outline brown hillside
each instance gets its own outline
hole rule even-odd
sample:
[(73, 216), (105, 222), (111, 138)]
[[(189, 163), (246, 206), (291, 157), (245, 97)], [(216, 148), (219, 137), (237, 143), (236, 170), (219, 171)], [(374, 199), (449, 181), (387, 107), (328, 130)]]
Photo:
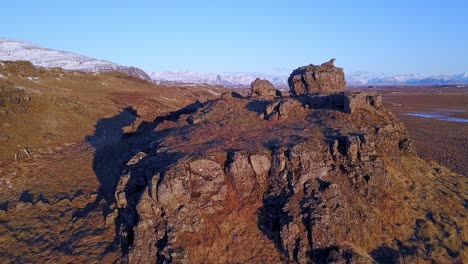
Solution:
[[(112, 188), (113, 177), (120, 175), (120, 158), (126, 150), (117, 146), (124, 132), (130, 132), (142, 122), (152, 120), (156, 117), (185, 106), (200, 98), (212, 98), (223, 92), (224, 88), (211, 86), (189, 87), (161, 86), (117, 72), (97, 74), (38, 68), (27, 62), (1, 62), (0, 68), (0, 108), (0, 263), (89, 262), (113, 262), (120, 258), (118, 246), (114, 242), (115, 233), (112, 222), (105, 221), (111, 205), (108, 197), (103, 195), (103, 189)], [(95, 156), (97, 152), (110, 157), (113, 165), (96, 163)], [(111, 168), (97, 176), (100, 166)], [(101, 131), (99, 135), (95, 137), (95, 130)], [(120, 114), (122, 118), (112, 119)], [(18, 152), (18, 161), (14, 161)]]

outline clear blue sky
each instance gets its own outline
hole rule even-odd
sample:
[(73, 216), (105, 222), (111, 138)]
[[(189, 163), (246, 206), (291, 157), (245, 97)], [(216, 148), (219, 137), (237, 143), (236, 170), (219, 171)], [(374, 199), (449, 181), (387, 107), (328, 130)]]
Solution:
[(362, 70), (373, 72), (442, 74), (468, 72), (468, 1), (441, 0), (345, 1), (303, 0), (287, 1), (240, 0), (232, 1), (184, 1), (180, 0), (166, 1), (63, 1), (30, 1), (16, 0), (0, 3), (1, 17), (0, 36), (23, 40), (49, 47), (114, 61), (121, 64), (138, 66), (147, 71), (178, 69), (209, 72), (239, 71), (246, 72), (258, 72), (289, 71), (299, 66), (311, 63), (318, 64), (333, 57), (337, 58), (336, 64), (343, 67), (349, 72)]

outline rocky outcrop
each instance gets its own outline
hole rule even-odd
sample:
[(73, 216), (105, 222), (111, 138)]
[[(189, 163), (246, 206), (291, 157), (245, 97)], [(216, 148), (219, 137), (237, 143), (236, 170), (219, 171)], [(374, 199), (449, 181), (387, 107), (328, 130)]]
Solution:
[[(238, 262), (258, 261), (278, 264), (283, 260), (299, 263), (306, 263), (333, 260), (351, 263), (371, 263), (372, 259), (362, 252), (379, 246), (383, 230), (389, 225), (388, 220), (369, 205), (377, 203), (392, 179), (388, 166), (393, 164), (390, 158), (413, 153), (413, 148), (404, 127), (388, 112), (379, 105), (379, 100), (367, 94), (352, 96), (342, 93), (326, 96), (307, 96), (275, 99), (268, 105), (264, 105), (263, 121), (258, 119), (259, 112), (249, 111), (249, 105), (258, 101), (246, 98), (228, 96), (198, 105), (196, 110), (180, 116), (169, 129), (156, 129), (147, 142), (153, 142), (128, 161), (127, 167), (117, 186), (115, 196), (119, 210), (120, 236), (127, 262), (136, 263), (155, 262), (159, 263)], [(353, 100), (361, 101), (362, 97), (366, 105), (359, 103), (354, 107)], [(360, 107), (365, 111), (356, 111)]]
[(334, 59), (319, 66), (311, 64), (307, 66), (300, 67), (292, 72), (288, 80), (291, 94), (296, 95), (319, 93), (330, 93), (344, 91), (346, 86), (344, 72), (342, 68), (335, 67), (333, 63)]
[(274, 87), (268, 80), (263, 80), (259, 78), (257, 78), (250, 84), (251, 93), (250, 93), (252, 97), (256, 97), (265, 98), (279, 96), (281, 93), (277, 90)]
[[(415, 149), (404, 126), (388, 111), (383, 107), (380, 95), (366, 92), (357, 93), (349, 92), (310, 94), (314, 91), (309, 84), (322, 87), (320, 91), (334, 91), (343, 71), (334, 67), (333, 60), (320, 66), (311, 66), (303, 70), (312, 76), (303, 90), (292, 90), (295, 96), (282, 98), (274, 97), (270, 88), (254, 89), (261, 81), (252, 85), (253, 98), (227, 94), (216, 100), (199, 102), (165, 117), (160, 117), (146, 134), (140, 147), (129, 161), (117, 185), (115, 194), (119, 215), (117, 228), (125, 263), (244, 263), (248, 262), (271, 263), (372, 263), (389, 259), (415, 263), (418, 256), (428, 256), (432, 250), (424, 240), (418, 239), (424, 232), (414, 231), (413, 226), (423, 226), (420, 218), (427, 214), (428, 208), (414, 208), (423, 199), (433, 199), (433, 203), (441, 203), (439, 191), (415, 186), (433, 177), (434, 169), (416, 156)], [(456, 254), (450, 247), (446, 260), (458, 261), (461, 250), (462, 240), (457, 238)], [(392, 247), (383, 246), (393, 242)]]

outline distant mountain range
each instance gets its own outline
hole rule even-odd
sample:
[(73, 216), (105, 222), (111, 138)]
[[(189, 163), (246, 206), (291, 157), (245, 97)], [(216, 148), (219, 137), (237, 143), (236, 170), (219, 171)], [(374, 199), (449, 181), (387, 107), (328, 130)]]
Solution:
[[(203, 83), (227, 86), (228, 87), (247, 87), (256, 78), (268, 79), (275, 86), (281, 88), (289, 87), (287, 81), (289, 74), (276, 74), (248, 73), (202, 73), (186, 71), (164, 71), (160, 72), (153, 72), (148, 75), (157, 83)], [(436, 76), (417, 74), (397, 75), (378, 74), (365, 72), (346, 73), (347, 86), (376, 86), (411, 85), (415, 86), (422, 85), (464, 85), (468, 84), (468, 73), (449, 75), (436, 75)]]
[(367, 72), (357, 72), (353, 73), (350, 73), (346, 75), (347, 86), (376, 86), (399, 85), (412, 85), (416, 86), (421, 85), (463, 85), (468, 84), (468, 73), (457, 74), (451, 75), (435, 75), (413, 74), (395, 75), (391, 75), (380, 73), (376, 74)]
[(150, 80), (150, 77), (141, 69), (134, 67), (123, 66), (109, 61), (92, 58), (70, 52), (62, 51), (46, 48), (26, 42), (4, 38), (0, 38), (0, 60), (7, 61), (13, 61), (24, 60), (29, 61), (36, 66), (47, 67), (45, 68), (60, 67), (66, 70), (74, 70), (90, 72), (120, 71), (140, 78)]
[(274, 85), (277, 87), (288, 87), (287, 80), (288, 76), (284, 75), (278, 75), (258, 73), (203, 73), (187, 71), (165, 71), (161, 72), (153, 72), (148, 75), (157, 83), (203, 83), (237, 88), (249, 86), (251, 82), (257, 78), (267, 79)]
[[(143, 79), (152, 80), (157, 83), (172, 84), (170, 83), (208, 84), (220, 85), (233, 88), (248, 87), (255, 78), (267, 79), (278, 88), (287, 88), (289, 73), (277, 74), (253, 73), (234, 73), (230, 72), (220, 73), (205, 73), (186, 71), (167, 71), (153, 72), (149, 74), (140, 69), (135, 67), (123, 66), (110, 61), (97, 59), (69, 52), (56, 50), (42, 47), (31, 43), (5, 38), (0, 38), (0, 60), (9, 61), (26, 60), (31, 62), (35, 65), (49, 68), (54, 67), (60, 67), (66, 70), (74, 70), (91, 72), (118, 71), (124, 72)], [(347, 86), (379, 86), (402, 85), (468, 85), (468, 73), (464, 73), (451, 75), (424, 75), (420, 74), (390, 75), (381, 73), (359, 72), (346, 73)]]

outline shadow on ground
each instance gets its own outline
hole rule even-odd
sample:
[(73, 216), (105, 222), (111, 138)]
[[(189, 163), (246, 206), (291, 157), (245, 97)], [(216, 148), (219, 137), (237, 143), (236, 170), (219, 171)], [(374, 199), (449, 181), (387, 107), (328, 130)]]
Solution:
[(96, 200), (92, 203), (74, 213), (72, 217), (84, 217), (97, 208), (101, 201), (104, 199), (106, 203), (103, 214), (105, 218), (110, 211), (110, 207), (115, 201), (113, 193), (115, 182), (119, 177), (125, 163), (125, 158), (133, 145), (123, 139), (124, 133), (123, 128), (131, 125), (137, 120), (138, 116), (137, 112), (131, 107), (123, 108), (120, 113), (113, 117), (100, 119), (96, 124), (94, 134), (86, 137), (86, 142), (93, 146), (95, 150), (93, 161), (93, 169), (99, 182), (100, 186), (98, 191)]
[[(103, 217), (106, 218), (115, 208), (116, 201), (114, 195), (116, 186), (125, 168), (129, 169), (127, 163), (137, 152), (142, 151), (150, 152), (149, 142), (150, 143), (164, 137), (164, 131), (160, 132), (155, 131), (156, 127), (165, 121), (175, 121), (179, 119), (181, 115), (192, 113), (202, 106), (201, 102), (196, 102), (179, 110), (157, 118), (151, 122), (142, 122), (135, 132), (128, 133), (124, 133), (124, 128), (133, 125), (139, 116), (136, 110), (131, 107), (123, 108), (118, 115), (108, 118), (101, 119), (96, 123), (94, 134), (86, 137), (85, 141), (95, 149), (92, 166), (99, 184), (99, 188), (96, 193), (96, 199), (73, 213), (72, 218), (81, 218), (96, 210), (102, 210)], [(118, 216), (115, 220), (115, 232), (114, 245), (108, 245), (112, 248), (119, 243), (124, 254), (132, 243), (133, 227), (138, 221), (138, 216), (134, 208), (124, 208), (118, 210)], [(154, 162), (158, 172), (163, 172), (183, 155), (178, 153), (169, 155), (163, 153), (152, 158), (149, 162)], [(140, 197), (138, 194), (145, 186), (140, 186), (142, 182), (135, 183), (132, 181), (138, 181), (138, 177), (134, 177), (128, 184), (128, 192), (133, 192), (133, 197), (127, 197), (133, 205), (138, 203)], [(141, 162), (147, 162), (145, 157)], [(122, 233), (122, 228), (127, 229)], [(125, 232), (127, 237), (122, 237)], [(138, 188), (134, 191), (132, 188)]]

